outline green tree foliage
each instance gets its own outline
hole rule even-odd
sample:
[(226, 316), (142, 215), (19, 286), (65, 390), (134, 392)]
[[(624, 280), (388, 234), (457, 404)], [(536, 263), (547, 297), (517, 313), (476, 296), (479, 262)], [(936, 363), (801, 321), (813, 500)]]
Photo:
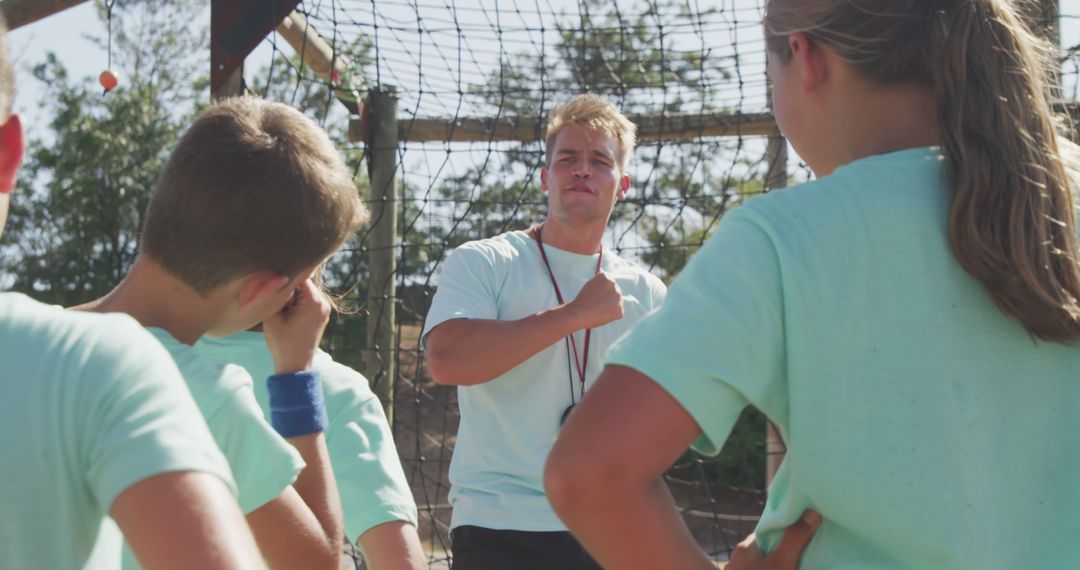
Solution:
[[(470, 91), (487, 102), (495, 117), (545, 114), (555, 103), (575, 93), (592, 92), (608, 96), (630, 113), (688, 113), (724, 111), (713, 106), (717, 92), (732, 76), (720, 60), (664, 31), (674, 14), (684, 36), (689, 28), (693, 34), (706, 34), (703, 22), (719, 8), (689, 9), (684, 2), (646, 0), (630, 6), (598, 0), (582, 0), (573, 14), (565, 14), (555, 20), (560, 39), (547, 50), (504, 55), (497, 69)], [(673, 278), (710, 233), (725, 210), (737, 203), (739, 195), (754, 191), (755, 179), (760, 178), (757, 165), (741, 156), (741, 143), (715, 139), (699, 139), (688, 143), (641, 144), (632, 162), (633, 186), (629, 199), (617, 207), (611, 222), (617, 238), (635, 233), (649, 245), (631, 252), (667, 279)], [(484, 162), (459, 175), (443, 179), (436, 193), (456, 207), (449, 214), (453, 231), (443, 241), (449, 246), (526, 226), (542, 217), (547, 200), (539, 190), (539, 171), (543, 162), (543, 144), (530, 143), (498, 149), (504, 159)], [(441, 251), (433, 250), (432, 259), (441, 259)], [(447, 227), (430, 229), (437, 235)], [(702, 37), (692, 43), (707, 45)]]
[(13, 290), (24, 291), (44, 301), (64, 305), (78, 304), (107, 292), (122, 278), (133, 260), (148, 196), (171, 148), (200, 101), (198, 94), (205, 91), (205, 80), (192, 81), (205, 66), (195, 54), (206, 48), (206, 31), (190, 24), (203, 8), (197, 3), (141, 1), (117, 2), (112, 21), (114, 67), (121, 71), (121, 87), (104, 95), (90, 77), (75, 77), (51, 54), (33, 68), (33, 76), (45, 86), (46, 114), (52, 117), (47, 135), (29, 140), (18, 191), (14, 195), (0, 268), (0, 273), (13, 277)]

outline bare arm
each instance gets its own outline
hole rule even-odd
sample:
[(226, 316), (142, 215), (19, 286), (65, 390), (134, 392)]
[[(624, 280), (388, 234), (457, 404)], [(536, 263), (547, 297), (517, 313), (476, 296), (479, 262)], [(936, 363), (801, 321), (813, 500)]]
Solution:
[(602, 273), (587, 282), (575, 299), (565, 304), (516, 321), (504, 321), (480, 319), (458, 319), (441, 323), (426, 335), (426, 360), (435, 382), (448, 385), (476, 385), (492, 380), (575, 331), (599, 326), (622, 318), (621, 293), (617, 284)]
[(364, 554), (368, 569), (373, 570), (426, 570), (428, 565), (415, 527), (406, 521), (392, 521), (370, 528), (360, 536), (358, 542)]
[(116, 521), (141, 566), (147, 570), (201, 568), (210, 569), (265, 568), (254, 541), (234, 498), (222, 482), (212, 475), (196, 472), (174, 472), (155, 476), (136, 483), (119, 495), (110, 509), (110, 516)]
[(324, 536), (332, 554), (333, 565), (337, 566), (342, 552), (344, 536), (343, 514), (337, 487), (323, 433), (291, 438), (287, 440), (297, 449), (307, 464), (293, 485), (318, 520), (324, 532)]
[[(259, 545), (281, 555), (270, 556), (273, 567), (337, 568), (342, 551), (343, 531), (343, 517), (339, 496), (323, 434), (319, 432), (286, 439), (297, 449), (306, 464), (293, 485), (276, 500), (256, 510), (248, 518), (268, 508), (258, 522), (252, 522)], [(293, 298), (279, 313), (264, 322), (265, 338), (274, 360), (277, 374), (286, 374), (310, 369), (331, 309), (327, 301), (310, 282), (306, 281), (299, 286)], [(295, 562), (288, 546), (296, 547), (301, 541), (309, 547), (310, 557)], [(310, 527), (311, 515), (322, 532), (319, 536), (297, 533), (296, 523)]]
[(341, 541), (330, 539), (314, 513), (315, 509), (308, 506), (295, 488), (291, 485), (276, 498), (248, 514), (247, 518), (260, 549), (272, 568), (312, 568), (337, 569), (341, 554)]
[(678, 512), (661, 476), (700, 433), (699, 427), (679, 403), (652, 380), (632, 369), (610, 365), (568, 419), (548, 459), (544, 479), (548, 497), (556, 513), (602, 566), (611, 569), (657, 568), (714, 569), (714, 565), (694, 540)]

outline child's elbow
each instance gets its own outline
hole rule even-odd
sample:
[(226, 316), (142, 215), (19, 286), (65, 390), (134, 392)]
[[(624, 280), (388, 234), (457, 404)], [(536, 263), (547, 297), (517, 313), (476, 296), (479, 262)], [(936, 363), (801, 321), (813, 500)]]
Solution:
[(552, 507), (561, 517), (574, 503), (573, 497), (580, 492), (577, 481), (572, 477), (563, 461), (556, 457), (550, 457), (545, 466), (543, 478), (544, 490)]
[(561, 518), (572, 518), (576, 512), (589, 510), (589, 505), (597, 501), (602, 502), (602, 496), (605, 491), (605, 469), (603, 464), (586, 456), (563, 451), (556, 447), (546, 463), (543, 477), (545, 492), (551, 505)]
[(339, 540), (335, 541), (331, 540), (322, 551), (313, 555), (311, 568), (319, 568), (325, 570), (340, 570), (341, 566), (341, 559), (343, 551), (343, 543)]

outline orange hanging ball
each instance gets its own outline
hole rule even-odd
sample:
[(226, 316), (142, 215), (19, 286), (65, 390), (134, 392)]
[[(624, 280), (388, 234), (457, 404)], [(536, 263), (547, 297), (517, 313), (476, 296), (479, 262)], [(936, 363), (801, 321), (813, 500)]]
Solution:
[(119, 80), (117, 74), (113, 71), (108, 69), (99, 74), (99, 82), (106, 92), (113, 90), (118, 86)]

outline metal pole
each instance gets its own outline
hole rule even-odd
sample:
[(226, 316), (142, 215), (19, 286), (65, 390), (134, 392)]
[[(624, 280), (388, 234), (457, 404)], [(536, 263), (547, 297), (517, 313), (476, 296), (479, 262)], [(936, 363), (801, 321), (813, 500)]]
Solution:
[(368, 318), (367, 331), (368, 348), (365, 361), (367, 375), (387, 414), (388, 421), (393, 425), (393, 402), (396, 367), (394, 349), (396, 316), (397, 226), (396, 180), (398, 135), (397, 108), (397, 92), (393, 86), (383, 86), (370, 89), (365, 107), (365, 119), (368, 124), (367, 151), (371, 193), (370, 204), (372, 219), (367, 248), (369, 259), (369, 279), (367, 301)]

